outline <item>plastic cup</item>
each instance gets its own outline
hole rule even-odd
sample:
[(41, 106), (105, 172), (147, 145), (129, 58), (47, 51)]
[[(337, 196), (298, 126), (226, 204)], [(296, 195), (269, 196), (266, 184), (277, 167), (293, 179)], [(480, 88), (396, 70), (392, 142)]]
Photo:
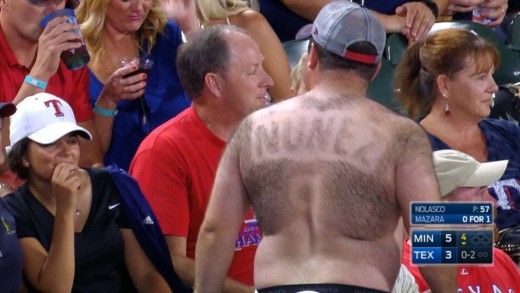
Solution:
[[(84, 41), (80, 30), (77, 29), (72, 31), (73, 32), (80, 36), (81, 47), (64, 51), (60, 57), (68, 69), (75, 70), (81, 68), (89, 62), (90, 58)], [(72, 24), (77, 25), (76, 17), (73, 9), (65, 9), (57, 10), (52, 13), (45, 16), (40, 23), (41, 27), (44, 28), (48, 23), (50, 21), (56, 17), (63, 16), (67, 16), (68, 18), (67, 22)]]
[(486, 18), (483, 16), (482, 15), (483, 12), (492, 12), (496, 9), (492, 8), (480, 6), (479, 6), (477, 8), (473, 9), (472, 14), (472, 21), (475, 22), (481, 23), (485, 25), (489, 24), (491, 22), (496, 20), (496, 18), (494, 19)]

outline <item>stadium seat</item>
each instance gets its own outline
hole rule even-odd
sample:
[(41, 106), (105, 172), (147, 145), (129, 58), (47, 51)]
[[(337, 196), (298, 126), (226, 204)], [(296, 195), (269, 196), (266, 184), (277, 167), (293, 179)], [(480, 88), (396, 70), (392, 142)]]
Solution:
[(520, 13), (514, 16), (511, 22), (508, 38), (509, 48), (514, 51), (519, 52), (520, 52)]
[(391, 63), (387, 60), (383, 58), (381, 68), (379, 73), (373, 81), (369, 85), (367, 93), (368, 97), (378, 102), (384, 106), (388, 108), (397, 112), (400, 112), (400, 108), (399, 103), (395, 100), (393, 83), (394, 69)]
[(385, 57), (394, 68), (399, 64), (408, 46), (408, 42), (407, 38), (403, 35), (399, 33), (392, 33), (387, 35), (386, 44), (384, 54)]
[(285, 42), (282, 44), (287, 55), (289, 60), (289, 62), (291, 69), (294, 68), (299, 61), (301, 56), (307, 51), (309, 40), (292, 40)]
[(515, 83), (520, 81), (520, 58), (518, 54), (506, 46), (503, 41), (493, 30), (482, 24), (470, 21), (464, 21), (447, 22), (441, 22), (437, 23), (433, 26), (432, 31), (449, 28), (461, 28), (473, 31), (483, 38), (492, 43), (499, 51), (501, 58), (501, 64), (494, 74), (494, 79), (498, 85), (502, 85), (510, 83)]

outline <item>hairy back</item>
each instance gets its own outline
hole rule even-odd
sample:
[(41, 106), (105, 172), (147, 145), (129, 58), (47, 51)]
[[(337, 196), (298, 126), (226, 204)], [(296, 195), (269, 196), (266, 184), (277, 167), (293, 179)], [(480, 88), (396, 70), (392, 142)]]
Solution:
[(331, 234), (362, 240), (373, 240), (393, 232), (400, 214), (395, 195), (394, 175), (397, 156), (402, 147), (402, 118), (364, 97), (352, 95), (321, 99), (308, 95), (287, 101), (255, 113), (247, 119), (239, 129), (236, 138), (242, 147), (239, 155), (241, 172), (245, 186), (265, 236), (277, 234), (297, 223), (304, 225), (316, 238)]

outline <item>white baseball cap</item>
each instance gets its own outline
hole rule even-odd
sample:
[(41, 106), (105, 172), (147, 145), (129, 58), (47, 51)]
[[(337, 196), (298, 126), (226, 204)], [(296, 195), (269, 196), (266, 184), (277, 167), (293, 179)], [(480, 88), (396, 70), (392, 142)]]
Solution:
[(469, 155), (459, 151), (448, 149), (450, 150), (441, 150), (433, 152), (433, 160), (442, 198), (458, 187), (481, 187), (490, 185), (500, 179), (505, 171), (509, 160), (496, 161), (481, 163)]
[(28, 137), (32, 141), (42, 144), (49, 144), (72, 132), (75, 132), (86, 139), (91, 140), (92, 136), (87, 130), (77, 125), (73, 112), (69, 104), (62, 99), (51, 94), (45, 93), (38, 93), (25, 99), (17, 105), (17, 111), (10, 118), (10, 146), (5, 148), (8, 153), (14, 145), (23, 139)]

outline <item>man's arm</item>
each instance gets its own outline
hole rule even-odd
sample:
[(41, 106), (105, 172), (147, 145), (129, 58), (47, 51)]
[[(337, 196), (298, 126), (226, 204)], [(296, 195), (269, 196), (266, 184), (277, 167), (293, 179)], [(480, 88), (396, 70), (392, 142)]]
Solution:
[[(172, 259), (175, 269), (179, 276), (188, 287), (193, 287), (195, 276), (195, 262), (193, 259), (186, 257), (186, 251), (187, 241), (186, 237), (171, 236), (167, 235), (165, 237)], [(227, 277), (222, 288), (222, 292), (236, 293), (243, 292), (253, 292), (254, 289), (244, 284), (233, 280)]]
[[(47, 83), (56, 72), (60, 63), (60, 56), (62, 52), (71, 49), (76, 49), (82, 45), (78, 41), (78, 35), (72, 31), (79, 28), (65, 21), (67, 17), (57, 17), (48, 23), (38, 40), (38, 49), (35, 48), (36, 58), (32, 65), (32, 56), (30, 60), (27, 59), (30, 54), (22, 56), (18, 56), (20, 64), (32, 69), (29, 74), (33, 78)], [(24, 82), (12, 102), (17, 104), (29, 96), (45, 91), (45, 89), (34, 86)]]
[[(411, 120), (407, 120), (399, 131), (400, 149), (400, 153), (397, 160), (395, 185), (397, 197), (406, 229), (410, 232), (410, 203), (413, 201), (441, 201), (439, 189), (433, 165), (431, 146), (427, 137), (421, 127)], [(456, 287), (457, 267), (447, 267), (420, 267), (421, 274), (428, 283), (433, 292), (456, 292)]]
[(195, 292), (220, 292), (233, 256), (237, 234), (247, 210), (251, 205), (240, 174), (238, 150), (240, 146), (235, 136), (230, 142), (223, 156), (217, 172), (213, 190), (203, 223), (200, 230), (196, 248), (195, 283)]

